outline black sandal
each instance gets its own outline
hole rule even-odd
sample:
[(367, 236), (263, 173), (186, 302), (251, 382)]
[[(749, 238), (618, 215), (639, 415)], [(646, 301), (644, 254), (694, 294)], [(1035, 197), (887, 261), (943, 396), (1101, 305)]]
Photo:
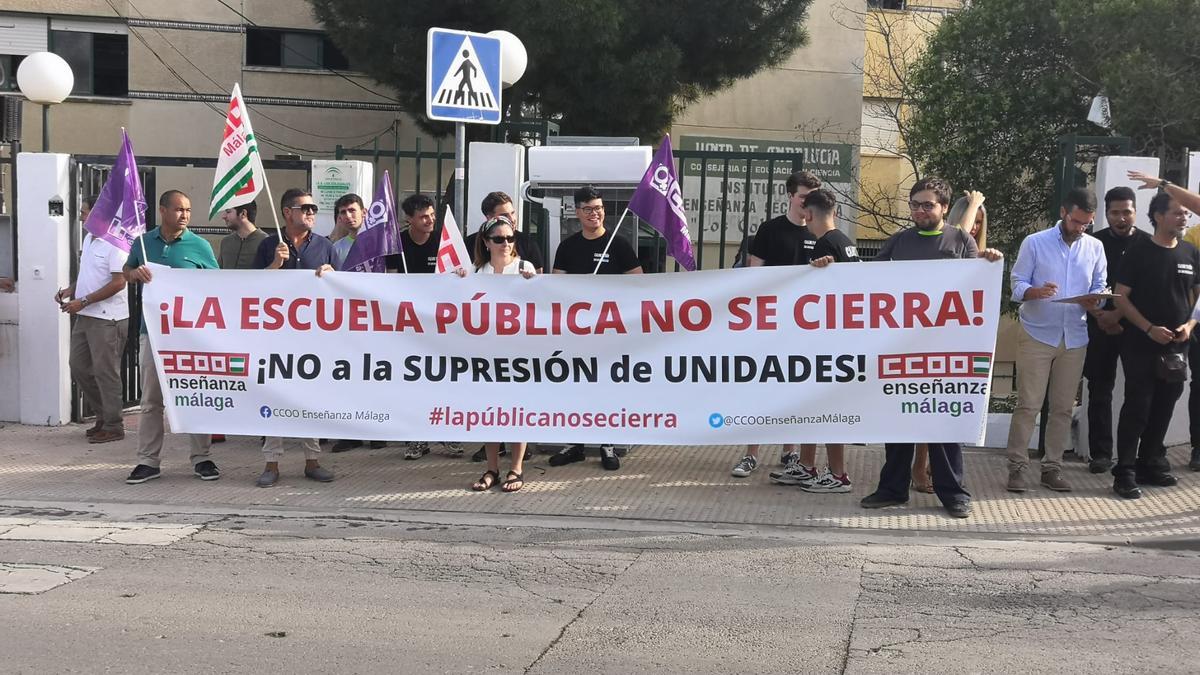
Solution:
[[(522, 474), (521, 474), (511, 470), (507, 472), (506, 479), (502, 484), (502, 490), (507, 493), (511, 493), (516, 492), (523, 488), (524, 482)], [(517, 483), (521, 483), (521, 487), (509, 489), (509, 486)]]
[(496, 471), (488, 470), (471, 486), (474, 491), (486, 491), (494, 487), (499, 480), (499, 476)]

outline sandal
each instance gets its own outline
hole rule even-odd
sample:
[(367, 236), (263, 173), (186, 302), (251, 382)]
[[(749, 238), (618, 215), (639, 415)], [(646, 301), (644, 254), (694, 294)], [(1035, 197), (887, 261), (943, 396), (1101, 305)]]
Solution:
[(486, 491), (494, 487), (499, 480), (499, 476), (496, 471), (488, 470), (471, 486), (474, 491)]
[[(502, 484), (502, 490), (508, 493), (517, 492), (522, 488), (524, 483), (522, 474), (510, 470), (506, 475), (506, 479)], [(516, 487), (510, 487), (515, 484), (520, 484)]]

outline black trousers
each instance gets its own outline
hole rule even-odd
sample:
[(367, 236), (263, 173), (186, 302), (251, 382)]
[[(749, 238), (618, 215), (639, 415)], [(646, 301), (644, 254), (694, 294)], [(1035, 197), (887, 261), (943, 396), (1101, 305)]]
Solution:
[[(963, 467), (961, 445), (956, 443), (928, 443), (928, 451), (934, 490), (943, 504), (948, 506), (954, 503), (970, 501), (970, 495), (963, 485)], [(911, 469), (915, 451), (915, 443), (887, 443), (885, 447), (885, 462), (882, 468), (877, 492), (898, 500), (907, 501), (912, 478)]]
[(1164, 441), (1176, 404), (1184, 389), (1184, 382), (1165, 382), (1156, 376), (1157, 353), (1125, 348), (1120, 355), (1125, 377), (1125, 399), (1120, 414), (1117, 431), (1117, 462), (1112, 475), (1133, 477), (1156, 475), (1169, 472), (1171, 467), (1166, 457)]
[[(1093, 460), (1102, 459), (1110, 461), (1113, 457), (1113, 406), (1112, 399), (1121, 347), (1121, 336), (1107, 334), (1099, 330), (1093, 330), (1089, 325), (1089, 340), (1083, 373), (1088, 381), (1088, 423), (1089, 457)], [(1199, 407), (1200, 398), (1193, 394)], [(1200, 415), (1196, 420), (1200, 424)]]
[(1198, 370), (1200, 366), (1200, 337), (1193, 336), (1189, 349), (1189, 362), (1191, 373), (1190, 391), (1188, 403), (1190, 440), (1193, 447), (1200, 447), (1200, 374)]

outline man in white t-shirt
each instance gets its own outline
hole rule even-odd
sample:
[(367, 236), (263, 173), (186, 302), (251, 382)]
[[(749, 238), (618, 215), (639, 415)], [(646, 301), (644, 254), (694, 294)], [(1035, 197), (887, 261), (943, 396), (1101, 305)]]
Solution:
[[(105, 443), (123, 439), (125, 435), (122, 414), (124, 399), (120, 367), (127, 336), (129, 311), (123, 270), (128, 254), (106, 242), (87, 234), (84, 239), (76, 282), (54, 296), (62, 311), (75, 316), (71, 336), (69, 364), (72, 377), (78, 385), (88, 406), (96, 413), (97, 421), (86, 433), (89, 443)], [(85, 221), (95, 201), (95, 197), (87, 197), (81, 209), (81, 221)]]

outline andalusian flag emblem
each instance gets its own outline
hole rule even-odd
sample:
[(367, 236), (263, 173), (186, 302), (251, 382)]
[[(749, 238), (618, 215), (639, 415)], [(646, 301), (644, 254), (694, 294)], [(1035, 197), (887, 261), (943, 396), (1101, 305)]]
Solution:
[(265, 182), (265, 174), (255, 137), (239, 85), (235, 83), (232, 94), (219, 153), (214, 183), (210, 199), (209, 220), (213, 219), (220, 211), (253, 202)]
[(229, 371), (231, 375), (246, 375), (246, 357), (241, 356), (230, 357), (229, 364)]
[(973, 357), (972, 358), (972, 373), (976, 375), (987, 375), (990, 371), (990, 367), (991, 357), (984, 355), (978, 355)]

